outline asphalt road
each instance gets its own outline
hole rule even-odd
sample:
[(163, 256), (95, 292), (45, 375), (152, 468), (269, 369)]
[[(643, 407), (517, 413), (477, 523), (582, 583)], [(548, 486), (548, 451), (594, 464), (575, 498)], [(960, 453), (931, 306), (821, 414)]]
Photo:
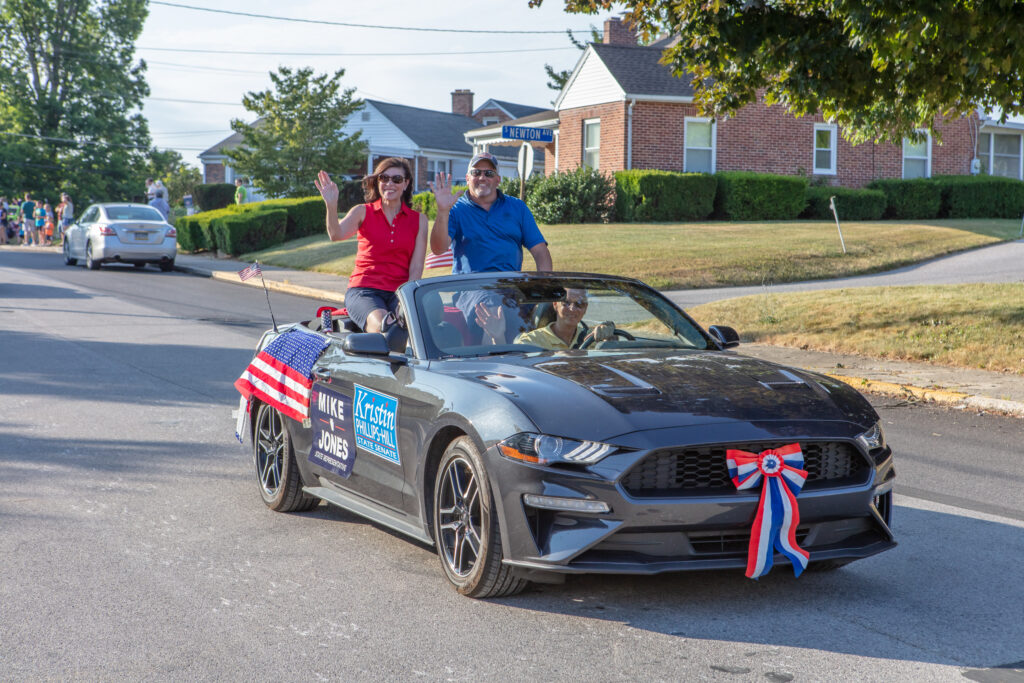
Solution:
[[(63, 267), (54, 255), (0, 251), (0, 679), (7, 680), (563, 680), (883, 681), (900, 680), (1024, 680), (1024, 581), (1024, 500), (1021, 461), (1024, 421), (876, 400), (897, 454), (897, 549), (831, 573), (794, 577), (780, 568), (755, 583), (738, 572), (678, 574), (644, 578), (590, 576), (493, 602), (467, 600), (449, 589), (433, 551), (326, 504), (305, 514), (285, 515), (267, 511), (259, 497), (249, 457), (233, 439), (234, 382), (268, 318), (261, 291), (173, 273), (114, 267), (97, 272)], [(316, 302), (272, 295), (279, 321), (310, 316)]]

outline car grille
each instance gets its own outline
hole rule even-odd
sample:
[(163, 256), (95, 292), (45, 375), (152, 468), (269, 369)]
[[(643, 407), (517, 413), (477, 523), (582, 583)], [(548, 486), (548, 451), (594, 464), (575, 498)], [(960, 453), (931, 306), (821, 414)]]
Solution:
[[(741, 531), (701, 532), (692, 532), (687, 536), (695, 554), (702, 555), (719, 555), (744, 554), (748, 552), (751, 535), (750, 529)], [(803, 544), (809, 534), (809, 527), (801, 526), (796, 529), (795, 536), (798, 546)]]
[[(732, 448), (755, 453), (783, 446), (786, 442), (772, 443), (750, 443), (665, 449), (652, 452), (634, 466), (622, 479), (622, 485), (630, 495), (638, 497), (658, 497), (688, 495), (719, 495), (737, 492), (729, 477), (726, 461), (726, 450)], [(871, 467), (854, 445), (843, 442), (801, 442), (804, 459), (804, 469), (809, 473), (804, 490), (861, 484), (867, 481)]]

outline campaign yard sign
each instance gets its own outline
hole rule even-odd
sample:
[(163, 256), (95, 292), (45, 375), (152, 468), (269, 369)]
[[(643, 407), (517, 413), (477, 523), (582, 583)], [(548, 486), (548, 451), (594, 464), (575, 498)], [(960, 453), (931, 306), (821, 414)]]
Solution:
[(396, 398), (355, 384), (354, 408), (353, 406), (355, 440), (357, 447), (393, 463), (401, 464), (397, 445), (397, 414), (398, 402)]
[(350, 477), (355, 457), (355, 445), (353, 441), (353, 422), (352, 399), (345, 395), (317, 384), (312, 390), (310, 406), (310, 418), (313, 431), (309, 461), (344, 478)]

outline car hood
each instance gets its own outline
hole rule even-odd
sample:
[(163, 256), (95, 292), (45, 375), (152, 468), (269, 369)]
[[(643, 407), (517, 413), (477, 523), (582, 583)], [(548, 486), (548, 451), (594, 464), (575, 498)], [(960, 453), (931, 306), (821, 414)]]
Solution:
[(605, 439), (635, 431), (728, 422), (803, 421), (850, 421), (868, 427), (877, 419), (873, 409), (855, 390), (829, 377), (727, 352), (671, 351), (635, 353), (609, 352), (564, 352), (442, 362), (443, 370), (501, 393), (530, 417), (541, 431), (572, 438)]

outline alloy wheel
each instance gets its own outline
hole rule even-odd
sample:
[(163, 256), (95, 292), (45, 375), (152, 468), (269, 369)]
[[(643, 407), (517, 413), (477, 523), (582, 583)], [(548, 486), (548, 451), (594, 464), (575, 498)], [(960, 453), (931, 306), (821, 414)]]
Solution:
[(256, 431), (255, 438), (256, 465), (258, 477), (265, 496), (271, 498), (275, 497), (281, 484), (281, 475), (286, 453), (284, 434), (284, 427), (281, 416), (275, 410), (265, 405), (260, 408)]
[(478, 479), (469, 461), (461, 457), (450, 461), (442, 478), (441, 490), (437, 496), (440, 548), (445, 561), (451, 571), (462, 578), (469, 575), (479, 559), (482, 545), (483, 527), (483, 512)]

